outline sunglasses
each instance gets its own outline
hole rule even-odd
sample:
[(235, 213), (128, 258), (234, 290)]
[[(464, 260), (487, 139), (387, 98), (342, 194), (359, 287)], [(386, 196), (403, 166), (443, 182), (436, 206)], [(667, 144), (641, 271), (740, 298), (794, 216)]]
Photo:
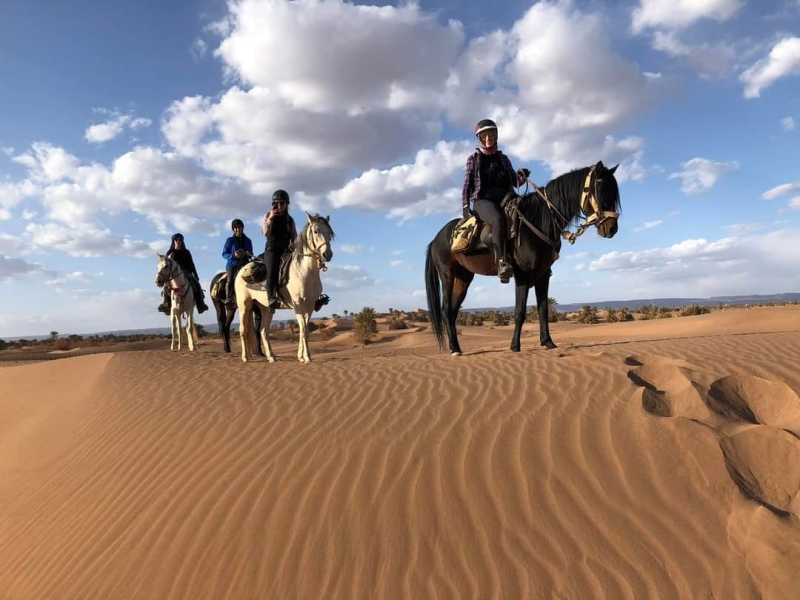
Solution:
[(274, 206), (285, 206), (287, 203), (284, 201), (278, 201), (271, 204)]

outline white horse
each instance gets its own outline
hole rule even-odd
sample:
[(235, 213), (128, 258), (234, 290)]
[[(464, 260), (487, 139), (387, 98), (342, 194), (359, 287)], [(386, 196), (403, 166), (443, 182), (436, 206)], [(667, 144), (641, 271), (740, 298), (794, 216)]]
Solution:
[[(329, 217), (311, 216), (306, 212), (308, 222), (296, 239), (292, 256), (288, 284), (279, 288), (278, 293), (281, 303), (280, 309), (294, 309), (299, 326), (299, 344), (297, 357), (300, 362), (307, 363), (311, 361), (308, 345), (309, 330), (308, 325), (316, 303), (323, 290), (320, 271), (328, 270), (325, 263), (332, 259), (331, 242), (335, 235), (329, 224)], [(268, 307), (269, 303), (267, 295), (265, 282), (249, 284), (243, 279), (241, 271), (235, 279), (235, 290), (237, 303), (240, 314), (240, 335), (242, 351), (242, 359), (245, 363), (253, 353), (255, 344), (254, 333), (250, 325), (254, 301), (261, 306), (262, 317), (260, 331), (262, 347), (269, 362), (276, 362), (268, 339), (273, 314)]]
[(195, 302), (193, 289), (187, 277), (183, 272), (179, 264), (174, 260), (158, 253), (157, 275), (154, 283), (160, 287), (168, 283), (170, 287), (171, 299), (171, 310), (170, 314), (172, 338), (171, 345), (171, 350), (176, 350), (176, 339), (177, 341), (177, 350), (181, 350), (181, 316), (186, 315), (186, 327), (187, 341), (190, 351), (195, 351), (197, 338), (194, 317)]

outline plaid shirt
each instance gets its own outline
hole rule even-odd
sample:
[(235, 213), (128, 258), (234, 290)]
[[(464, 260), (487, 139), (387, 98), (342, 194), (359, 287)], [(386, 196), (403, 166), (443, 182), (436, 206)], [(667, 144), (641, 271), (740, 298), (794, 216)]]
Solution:
[[(474, 202), (478, 198), (481, 191), (480, 160), (481, 153), (477, 150), (467, 158), (466, 169), (462, 193), (462, 209), (468, 208), (471, 202)], [(501, 152), (497, 151), (503, 164), (505, 170), (509, 175), (508, 189), (519, 184), (515, 171), (508, 157)]]

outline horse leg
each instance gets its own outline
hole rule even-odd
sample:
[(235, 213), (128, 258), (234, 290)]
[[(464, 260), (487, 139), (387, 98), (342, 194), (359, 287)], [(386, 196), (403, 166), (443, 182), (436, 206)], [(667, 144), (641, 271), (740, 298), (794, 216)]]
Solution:
[(537, 304), (537, 310), (539, 319), (540, 333), (540, 344), (549, 350), (557, 347), (551, 339), (549, 328), (549, 300), (548, 296), (549, 292), (549, 274), (542, 274), (534, 284)]
[(466, 297), (469, 286), (475, 275), (463, 268), (454, 267), (451, 277), (442, 280), (443, 296), (443, 307), (444, 319), (448, 335), (451, 355), (456, 356), (461, 356), (462, 352), (457, 338), (456, 323), (459, 311), (462, 304)]
[(526, 318), (527, 301), (530, 287), (529, 281), (515, 277), (516, 288), (515, 327), (510, 348), (514, 352), (519, 352), (521, 348), (521, 331)]
[(276, 359), (272, 351), (269, 336), (273, 314), (270, 310), (262, 307), (257, 307), (253, 310), (260, 310), (261, 317), (258, 321), (259, 325), (259, 340), (260, 347), (269, 362), (274, 363)]
[[(262, 331), (262, 311), (259, 305), (254, 304), (253, 311), (253, 325), (254, 333), (257, 333), (256, 338), (258, 355), (262, 356), (266, 356), (263, 349), (264, 347)], [(270, 323), (272, 317), (270, 315)], [(267, 329), (268, 334), (269, 329)]]
[(186, 313), (187, 317), (186, 322), (186, 326), (187, 342), (190, 352), (196, 350), (195, 328), (194, 319), (194, 304), (193, 302), (188, 305)]
[(309, 313), (295, 312), (299, 327), (298, 352), (297, 356), (299, 361), (305, 363), (311, 362), (310, 355), (308, 349), (308, 322), (310, 315)]
[(179, 352), (181, 348), (181, 344), (180, 325), (181, 327), (179, 308), (177, 304), (177, 300), (173, 294), (170, 316), (171, 322), (171, 333), (172, 337), (171, 344), (171, 350), (176, 351), (176, 337), (177, 339), (177, 349)]
[(252, 300), (248, 299), (240, 302), (238, 308), (240, 313), (239, 334), (240, 332), (241, 351), (242, 361), (247, 363), (249, 356), (249, 340), (251, 332), (250, 323), (252, 307)]

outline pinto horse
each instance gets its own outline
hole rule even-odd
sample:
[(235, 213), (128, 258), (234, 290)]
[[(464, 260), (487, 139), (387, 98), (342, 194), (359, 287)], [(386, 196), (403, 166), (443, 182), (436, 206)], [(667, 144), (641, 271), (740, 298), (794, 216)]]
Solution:
[[(298, 360), (303, 363), (312, 362), (309, 347), (309, 323), (312, 312), (318, 309), (324, 298), (320, 272), (327, 270), (326, 263), (332, 260), (333, 254), (331, 243), (335, 236), (328, 217), (306, 213), (307, 223), (296, 239), (290, 260), (288, 284), (279, 287), (280, 309), (294, 310), (299, 327)], [(236, 300), (240, 313), (240, 333), (243, 362), (248, 361), (252, 353), (254, 335), (251, 329), (244, 326), (253, 310), (260, 306), (262, 316), (260, 328), (261, 345), (269, 362), (276, 362), (270, 345), (269, 334), (273, 313), (269, 306), (265, 283), (246, 283), (241, 272), (236, 276), (235, 285)]]
[[(534, 192), (520, 197), (516, 208), (520, 219), (517, 236), (513, 241), (512, 260), (516, 293), (515, 326), (510, 349), (519, 353), (522, 326), (525, 320), (528, 295), (531, 287), (535, 288), (541, 345), (549, 349), (556, 347), (550, 335), (548, 319), (548, 298), (551, 267), (560, 252), (562, 235), (571, 243), (591, 225), (595, 226), (600, 236), (611, 239), (617, 232), (620, 203), (619, 189), (614, 174), (618, 165), (608, 170), (601, 161), (591, 167), (581, 168), (559, 176)], [(455, 219), (446, 224), (436, 235), (427, 248), (425, 271), (426, 291), (432, 329), (441, 348), (445, 346), (444, 331), (446, 327), (451, 355), (460, 356), (462, 352), (457, 338), (456, 319), (474, 275), (497, 275), (497, 265), (493, 252), (488, 248), (476, 252), (458, 253), (451, 251), (451, 236), (459, 220)], [(584, 220), (575, 233), (566, 232), (570, 225), (579, 223), (583, 216)]]

